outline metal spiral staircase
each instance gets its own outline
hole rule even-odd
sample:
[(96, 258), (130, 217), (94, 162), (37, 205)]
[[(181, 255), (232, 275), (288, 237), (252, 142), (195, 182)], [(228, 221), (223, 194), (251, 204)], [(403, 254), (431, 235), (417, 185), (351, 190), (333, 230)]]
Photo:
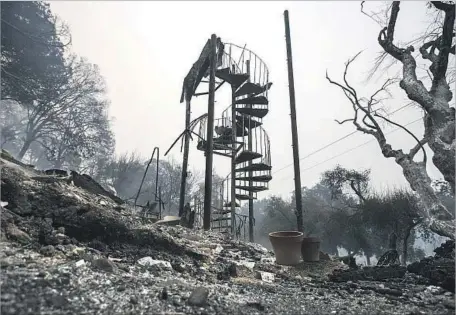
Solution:
[[(256, 54), (249, 50), (234, 44), (224, 43), (224, 50), (217, 67), (215, 75), (219, 80), (216, 90), (225, 83), (230, 84), (234, 92), (232, 104), (222, 112), (221, 118), (214, 119), (213, 154), (234, 158), (235, 168), (235, 208), (239, 209), (242, 201), (257, 199), (258, 193), (269, 189), (269, 182), (272, 178), (271, 171), (270, 139), (266, 131), (263, 127), (263, 119), (269, 112), (268, 92), (272, 84), (269, 80), (269, 72), (265, 63)], [(248, 216), (242, 215), (236, 212), (234, 221), (231, 217), (232, 213), (231, 186), (233, 182), (230, 174), (220, 184), (219, 192), (221, 204), (212, 205), (212, 229), (228, 233), (232, 232), (231, 223), (236, 222), (234, 230), (238, 238), (244, 236)], [(197, 146), (198, 150), (205, 151), (207, 144), (207, 117), (200, 122), (199, 139)], [(233, 137), (233, 115), (235, 119), (236, 137)]]

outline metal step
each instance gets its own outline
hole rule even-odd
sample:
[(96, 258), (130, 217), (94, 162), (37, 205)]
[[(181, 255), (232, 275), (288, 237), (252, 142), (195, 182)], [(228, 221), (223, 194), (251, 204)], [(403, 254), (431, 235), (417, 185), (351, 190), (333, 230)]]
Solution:
[(243, 126), (248, 129), (253, 129), (257, 127), (262, 125), (262, 122), (257, 121), (248, 116), (242, 115), (236, 115), (236, 119), (238, 123), (237, 125)]
[(236, 98), (237, 97), (245, 95), (249, 95), (254, 96), (262, 93), (269, 89), (272, 85), (272, 83), (268, 83), (262, 86), (259, 84), (248, 82), (247, 82), (239, 88), (235, 93)]
[(240, 107), (236, 107), (236, 111), (239, 113), (256, 117), (261, 118), (265, 117), (268, 113), (268, 109), (264, 108), (256, 108)]
[(220, 218), (216, 218), (211, 220), (211, 222), (217, 222), (231, 220), (231, 217), (222, 217)]
[(236, 195), (236, 199), (241, 200), (255, 200), (258, 198), (254, 197), (250, 198), (249, 195), (243, 194), (236, 194), (235, 197)]
[[(230, 207), (231, 209), (231, 202), (225, 202), (223, 206), (225, 208)], [(237, 203), (235, 203), (235, 207), (239, 207), (241, 206)]]
[(264, 163), (253, 163), (253, 164), (249, 166), (243, 167), (236, 169), (236, 172), (240, 172), (255, 171), (264, 171), (271, 170), (272, 168), (271, 166)]
[[(216, 126), (214, 132), (214, 134), (218, 136), (219, 137), (214, 137), (214, 141), (216, 139), (231, 139), (232, 133), (232, 128), (230, 127)], [(237, 122), (236, 125), (236, 131), (237, 137), (244, 137), (248, 135), (249, 130), (245, 127), (243, 132), (243, 130), (242, 123)]]
[[(227, 144), (220, 143), (216, 143), (216, 141), (214, 141), (213, 144), (213, 150), (215, 151), (219, 151), (234, 150), (234, 147), (227, 145), (232, 143), (225, 143)], [(206, 151), (207, 142), (203, 140), (199, 140), (197, 145), (197, 149), (201, 151)], [(241, 144), (242, 144), (242, 142), (238, 143)]]
[(233, 87), (236, 89), (242, 85), (242, 84), (248, 80), (249, 76), (248, 74), (232, 74), (230, 68), (221, 68), (223, 69), (216, 70), (215, 75), (216, 77), (221, 79), (227, 82)]
[(263, 191), (268, 190), (268, 188), (263, 186), (251, 186), (239, 185), (234, 187), (236, 187), (236, 189), (239, 189), (247, 191), (255, 192), (259, 192)]
[(249, 97), (241, 99), (236, 100), (235, 103), (236, 104), (240, 104), (259, 105), (268, 105), (268, 99), (264, 96), (252, 96), (254, 97)]
[(218, 233), (225, 234), (231, 234), (231, 226), (223, 226), (219, 227), (212, 227), (212, 229), (225, 229), (227, 230), (218, 231)]
[(249, 177), (249, 176), (236, 177), (236, 180), (244, 181), (248, 181), (252, 180), (254, 182), (268, 182), (273, 179), (271, 175), (259, 175), (257, 176), (253, 176)]
[(229, 209), (225, 210), (219, 210), (211, 212), (214, 213), (212, 214), (223, 215), (230, 214), (231, 212), (231, 210)]
[(262, 154), (256, 152), (245, 150), (243, 151), (235, 157), (235, 163), (237, 164), (252, 160), (262, 157)]

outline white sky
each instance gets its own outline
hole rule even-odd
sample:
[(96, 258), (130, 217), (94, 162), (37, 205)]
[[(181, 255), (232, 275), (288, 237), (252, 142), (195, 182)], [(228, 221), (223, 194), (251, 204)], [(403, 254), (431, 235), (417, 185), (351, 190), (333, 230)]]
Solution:
[[(381, 80), (366, 86), (364, 80), (380, 47), (376, 41), (380, 27), (360, 12), (360, 2), (303, 2), (264, 2), (174, 1), (164, 2), (54, 1), (50, 8), (70, 26), (73, 42), (73, 51), (99, 66), (108, 86), (108, 95), (112, 103), (110, 113), (115, 120), (113, 124), (117, 145), (116, 152), (135, 151), (149, 157), (154, 146), (160, 146), (162, 155), (184, 128), (185, 105), (179, 103), (183, 79), (199, 55), (207, 39), (214, 33), (224, 41), (246, 46), (256, 53), (267, 63), (273, 85), (270, 92), (270, 111), (264, 120), (264, 127), (270, 135), (273, 172), (292, 163), (291, 134), (283, 11), (288, 8), (290, 16), (300, 153), (302, 157), (354, 130), (351, 124), (340, 126), (334, 120), (352, 117), (351, 105), (340, 90), (326, 81), (325, 74), (327, 68), (332, 79), (341, 79), (345, 61), (363, 49), (363, 53), (351, 69), (349, 80), (367, 97), (382, 84)], [(300, 162), (302, 186), (314, 185), (322, 172), (339, 164), (348, 168), (371, 168), (373, 184), (378, 188), (403, 186), (405, 182), (401, 170), (393, 160), (384, 158), (375, 142), (323, 163), (326, 160), (371, 139), (368, 135), (356, 134)], [(397, 27), (396, 38), (405, 40), (422, 30), (426, 19), (424, 2), (402, 2)], [(274, 193), (286, 196), (294, 189), (292, 166), (273, 175), (269, 191), (258, 195), (262, 198)], [(401, 131), (388, 135), (391, 145), (407, 150), (415, 144), (413, 138)], [(421, 117), (420, 109), (408, 107), (391, 116), (394, 121), (405, 124)], [(204, 156), (193, 141), (190, 153), (190, 167), (204, 170)], [(196, 98), (192, 103), (192, 119), (207, 111), (207, 96)], [(407, 103), (404, 92), (398, 91), (386, 105), (391, 112)], [(216, 156), (213, 165), (220, 176), (229, 174), (229, 159)], [(216, 93), (216, 117), (229, 105), (230, 99)], [(423, 135), (422, 123), (418, 122), (408, 128), (419, 137)], [(180, 144), (169, 154), (181, 163)], [(432, 177), (441, 177), (432, 164), (428, 166)], [(370, 2), (366, 6), (374, 6), (380, 3)]]

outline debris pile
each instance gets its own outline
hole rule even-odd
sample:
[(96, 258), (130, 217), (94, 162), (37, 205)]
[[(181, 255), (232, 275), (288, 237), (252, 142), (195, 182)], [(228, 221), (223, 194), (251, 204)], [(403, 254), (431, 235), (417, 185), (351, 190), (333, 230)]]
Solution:
[[(427, 282), (426, 278), (407, 272), (404, 268), (393, 271), (401, 273), (388, 278), (369, 275), (366, 269), (357, 270), (366, 276), (355, 279), (340, 278), (336, 281), (329, 281), (350, 267), (339, 261), (325, 260), (318, 263), (303, 263), (294, 267), (276, 265), (272, 252), (257, 244), (231, 240), (219, 233), (198, 231), (178, 226), (143, 223), (128, 206), (120, 204), (108, 196), (75, 186), (71, 181), (46, 181), (34, 179), (38, 173), (34, 169), (0, 158), (2, 180), (1, 185), (1, 223), (0, 264), (2, 269), (1, 298), (1, 314), (80, 314), (84, 313), (111, 314), (371, 314), (378, 309), (388, 314), (454, 314), (454, 294)], [(394, 272), (381, 267), (382, 273)]]

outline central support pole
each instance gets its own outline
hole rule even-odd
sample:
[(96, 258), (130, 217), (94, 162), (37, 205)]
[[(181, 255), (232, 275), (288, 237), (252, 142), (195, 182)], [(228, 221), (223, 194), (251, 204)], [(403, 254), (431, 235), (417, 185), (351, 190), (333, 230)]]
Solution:
[(186, 97), (186, 109), (185, 126), (184, 145), (183, 162), (182, 166), (181, 183), (180, 189), (179, 210), (179, 217), (182, 217), (185, 202), (186, 184), (188, 172), (188, 165), (189, 147), (189, 143), (190, 137), (189, 130), (191, 114), (191, 103), (190, 99), (191, 95)]
[(207, 140), (206, 157), (205, 182), (204, 211), (203, 226), (204, 230), (209, 230), (211, 226), (211, 216), (212, 194), (212, 178), (213, 156), (213, 143), (214, 121), (215, 86), (216, 57), (216, 45), (217, 39), (215, 34), (211, 35), (210, 63), (209, 88), (208, 106), (207, 129), (207, 133), (206, 142)]
[(288, 10), (284, 10), (285, 31), (287, 54), (288, 75), (289, 87), (290, 109), (293, 153), (294, 165), (295, 196), (296, 201), (297, 227), (298, 231), (303, 232), (303, 218), (302, 205), (301, 182), (300, 174), (299, 151), (299, 147), (296, 117), (295, 91), (294, 86), (294, 80), (292, 60), (292, 53), (290, 33)]
[[(232, 238), (235, 239), (235, 228), (236, 222), (235, 218), (236, 208), (236, 191), (235, 187), (236, 181), (236, 164), (235, 162), (237, 150), (237, 142), (236, 144), (237, 136), (237, 131), (235, 103), (236, 99), (235, 94), (235, 89), (236, 88), (232, 87), (232, 106), (231, 110), (232, 136), (233, 147), (234, 149), (232, 154), (231, 165), (231, 207), (231, 228)], [(233, 64), (232, 69), (232, 73), (235, 74), (235, 67)]]
[[(253, 194), (252, 190), (251, 190), (253, 186), (252, 175), (253, 177), (253, 172), (249, 170), (249, 188), (250, 186), (249, 195), (249, 199), (248, 203), (249, 207), (249, 240), (250, 242), (254, 242), (254, 213)], [(251, 126), (252, 122), (251, 123), (252, 116), (249, 115), (248, 132), (248, 149), (251, 153), (253, 151), (252, 130)], [(248, 82), (250, 82), (250, 60), (246, 60), (246, 66), (247, 74), (249, 75)], [(250, 168), (253, 165), (252, 160), (249, 160), (248, 164)]]

